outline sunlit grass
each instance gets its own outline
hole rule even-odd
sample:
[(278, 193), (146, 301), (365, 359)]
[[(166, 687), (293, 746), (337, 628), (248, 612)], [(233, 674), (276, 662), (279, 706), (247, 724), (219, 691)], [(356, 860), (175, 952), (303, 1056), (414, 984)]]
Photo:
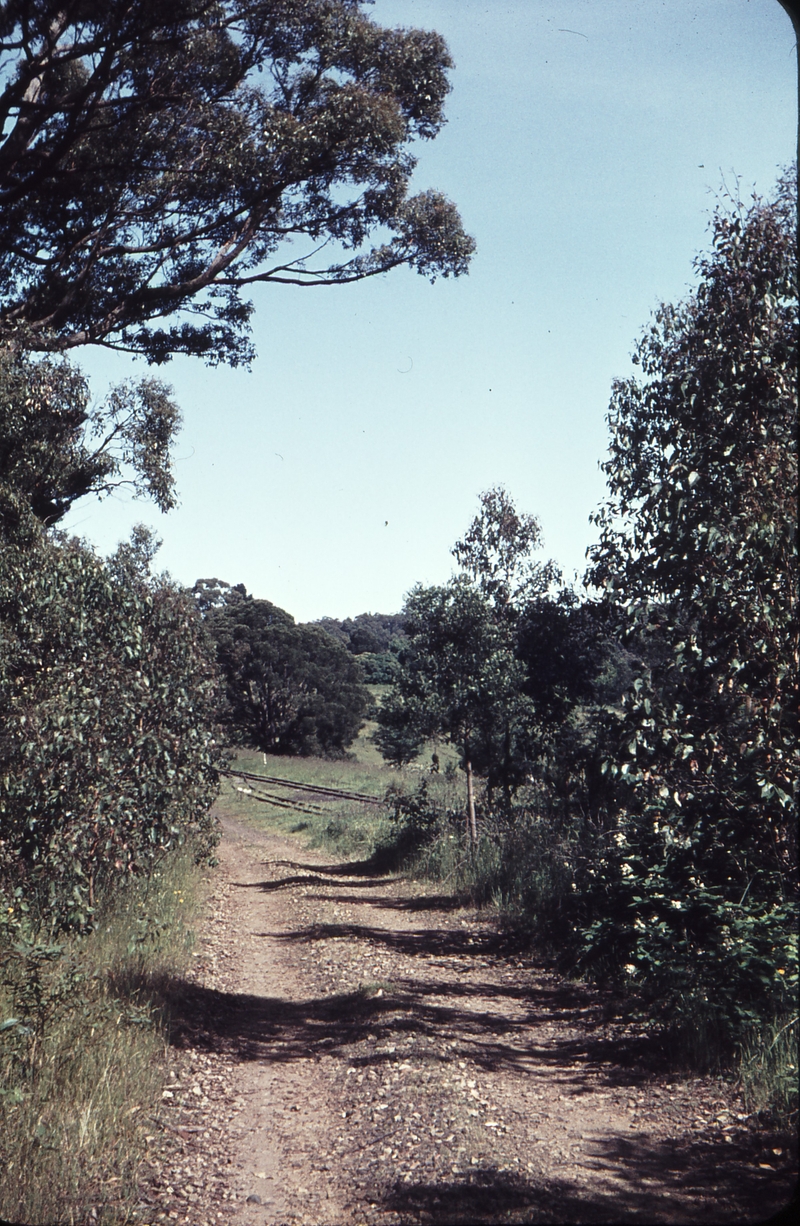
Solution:
[[(221, 816), (230, 816), (268, 830), (303, 835), (308, 845), (321, 847), (351, 859), (369, 859), (379, 847), (386, 848), (397, 835), (397, 824), (391, 820), (393, 793), (410, 794), (425, 780), (432, 796), (441, 806), (461, 804), (462, 781), (443, 769), (457, 757), (451, 747), (430, 744), (415, 762), (399, 769), (385, 763), (371, 737), (377, 725), (370, 720), (362, 729), (346, 758), (337, 759), (267, 755), (254, 750), (239, 749), (230, 764), (230, 770), (363, 794), (382, 803), (373, 805), (298, 791), (278, 785), (225, 776), (216, 808)], [(437, 752), (441, 770), (432, 774), (432, 754)], [(382, 687), (373, 686), (373, 696), (379, 701)]]
[(149, 995), (138, 996), (127, 990), (129, 984), (167, 978), (184, 970), (191, 946), (190, 928), (198, 875), (190, 856), (175, 854), (147, 879), (136, 882), (108, 902), (91, 934), (62, 941), (60, 953), (37, 944), (33, 933), (25, 946), (12, 939), (0, 945), (0, 1021), (8, 1023), (0, 1034), (0, 1220), (32, 1224), (121, 1223), (128, 1221), (137, 1192), (137, 1176), (164, 1080), (165, 1027), (159, 1008)]
[[(218, 811), (262, 828), (282, 833), (302, 834), (309, 845), (320, 846), (350, 858), (369, 858), (376, 844), (388, 833), (389, 809), (384, 803), (372, 805), (296, 791), (275, 785), (234, 778), (224, 778), (217, 804)], [(357, 759), (339, 760), (269, 756), (243, 751), (237, 754), (230, 767), (259, 775), (269, 775), (301, 783), (361, 793), (382, 802), (391, 785), (404, 791), (408, 784), (406, 773), (393, 770), (382, 763)], [(271, 803), (268, 797), (280, 797), (285, 804)]]

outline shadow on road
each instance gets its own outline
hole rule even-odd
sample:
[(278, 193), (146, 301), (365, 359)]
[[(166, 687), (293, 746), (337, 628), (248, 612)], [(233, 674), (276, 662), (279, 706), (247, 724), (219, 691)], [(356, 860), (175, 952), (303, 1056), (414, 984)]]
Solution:
[[(562, 1097), (596, 1094), (598, 1088), (637, 1089), (671, 1068), (658, 1031), (608, 1026), (608, 997), (582, 984), (568, 982), (529, 961), (522, 970), (515, 935), (456, 924), (433, 914), (425, 927), (384, 928), (370, 923), (316, 923), (285, 932), (253, 934), (287, 949), (336, 955), (324, 942), (348, 941), (375, 955), (371, 967), (384, 952), (396, 955), (390, 981), (365, 983), (360, 990), (300, 1000), (216, 990), (183, 978), (115, 983), (115, 990), (141, 1003), (148, 999), (163, 1009), (172, 1045), (217, 1052), (235, 1060), (280, 1065), (307, 1060), (345, 1060), (352, 1071), (371, 1078), (397, 1063), (410, 1041), (429, 1069), (465, 1061), (482, 1070), (521, 1073), (531, 1097), (518, 1105), (532, 1120), (555, 1079)], [(695, 1133), (657, 1141), (643, 1129), (572, 1136), (553, 1144), (539, 1168), (537, 1134), (515, 1167), (455, 1154), (444, 1163), (433, 1139), (403, 1175), (377, 1148), (386, 1138), (366, 1130), (351, 1139), (358, 1152), (357, 1211), (368, 1204), (371, 1215), (385, 1213), (409, 1226), (457, 1226), (475, 1223), (698, 1223), (758, 1223), (781, 1206), (781, 1188), (790, 1189), (789, 1174), (759, 1167), (758, 1139), (742, 1130), (731, 1140), (703, 1140)], [(314, 888), (319, 901), (366, 904), (369, 920), (387, 912), (448, 912), (459, 904), (450, 897), (375, 895), (376, 888), (398, 880), (376, 875), (370, 861), (324, 866), (284, 861), (269, 864), (287, 872), (281, 879), (234, 886), (267, 894), (297, 886)]]
[[(468, 982), (442, 977), (427, 963), (424, 976), (398, 976), (390, 983), (366, 983), (359, 991), (327, 995), (302, 1001), (218, 991), (179, 977), (153, 983), (115, 983), (115, 989), (141, 1000), (147, 996), (159, 1003), (168, 1017), (171, 1043), (223, 1052), (234, 1059), (284, 1063), (324, 1054), (336, 1054), (355, 1043), (370, 1042), (365, 1054), (347, 1056), (355, 1066), (377, 1066), (394, 1060), (394, 1042), (412, 1037), (429, 1043), (428, 1059), (448, 1063), (458, 1056), (467, 1056), (481, 1068), (516, 1070), (550, 1077), (557, 1066), (567, 1081), (566, 1090), (577, 1093), (601, 1076), (612, 1085), (634, 1085), (666, 1066), (665, 1055), (657, 1034), (610, 1037), (602, 1024), (600, 1010), (588, 1010), (585, 989), (552, 979), (528, 988), (481, 979)], [(501, 1006), (509, 999), (526, 1003), (525, 1013), (510, 1018)], [(572, 1022), (572, 1031), (559, 1033), (555, 1025), (561, 1020)], [(304, 934), (289, 934), (286, 940), (307, 939)]]
[[(607, 1182), (595, 1180), (591, 1189), (570, 1174), (571, 1164), (565, 1163), (564, 1178), (538, 1177), (535, 1170), (524, 1172), (507, 1171), (489, 1165), (442, 1180), (427, 1182), (423, 1176), (410, 1182), (377, 1183), (372, 1195), (382, 1208), (400, 1214), (404, 1223), (430, 1223), (435, 1226), (472, 1226), (476, 1223), (523, 1222), (530, 1223), (579, 1223), (583, 1226), (605, 1223), (635, 1223), (642, 1226), (658, 1223), (691, 1223), (695, 1226), (716, 1226), (718, 1222), (761, 1223), (792, 1200), (792, 1191), (786, 1182), (781, 1194), (767, 1172), (747, 1167), (748, 1154), (734, 1147), (685, 1145), (655, 1144), (642, 1135), (620, 1144), (611, 1138), (596, 1169), (607, 1173)], [(728, 1188), (727, 1195), (708, 1198), (710, 1171), (716, 1186)]]
[[(598, 1086), (633, 1087), (646, 1083), (661, 1060), (655, 1040), (637, 1046), (603, 1039), (600, 1026), (588, 1023), (579, 1039), (555, 1038), (546, 1045), (531, 1038), (533, 1023), (553, 1019), (552, 1006), (567, 1010), (569, 997), (557, 989), (536, 993), (524, 1024), (510, 1022), (490, 1009), (465, 1008), (472, 996), (490, 1000), (489, 985), (414, 981), (406, 978), (378, 996), (375, 989), (298, 1001), (217, 991), (178, 978), (156, 986), (167, 1013), (172, 1044), (216, 1051), (238, 1060), (282, 1063), (340, 1055), (361, 1071), (397, 1061), (396, 1045), (409, 1037), (426, 1044), (427, 1062), (451, 1063), (462, 1055), (483, 1068), (525, 1071), (529, 1086), (543, 1088), (557, 1076), (562, 1094), (595, 1093)], [(538, 1174), (535, 1149), (516, 1170), (463, 1160), (448, 1178), (436, 1173), (433, 1155), (398, 1181), (390, 1164), (366, 1155), (360, 1167), (359, 1201), (399, 1215), (408, 1226), (514, 1222), (543, 1223), (695, 1223), (759, 1223), (780, 1206), (779, 1185), (790, 1199), (790, 1176), (760, 1169), (755, 1138), (743, 1131), (734, 1141), (703, 1141), (696, 1136), (656, 1141), (644, 1131), (580, 1138), (580, 1161), (564, 1152), (564, 1179)], [(359, 1042), (364, 1055), (351, 1050)], [(590, 1173), (591, 1187), (581, 1180)]]
[[(381, 879), (379, 884), (384, 884), (390, 879), (387, 874), (377, 867), (375, 857), (358, 861), (346, 861), (331, 865), (321, 865), (317, 863), (308, 864), (289, 860), (274, 860), (264, 861), (265, 865), (278, 866), (294, 869), (298, 873), (307, 873), (318, 874), (330, 877), (353, 877), (358, 878), (366, 876)], [(392, 880), (404, 880), (403, 876), (394, 876)]]
[[(264, 893), (270, 893), (290, 888), (298, 885), (308, 887), (314, 885), (330, 886), (330, 879), (315, 874), (317, 870), (311, 870), (273, 880), (250, 883), (233, 882), (235, 888), (245, 890), (257, 890)], [(368, 879), (350, 883), (352, 888), (376, 888), (386, 885), (386, 879), (372, 877)]]

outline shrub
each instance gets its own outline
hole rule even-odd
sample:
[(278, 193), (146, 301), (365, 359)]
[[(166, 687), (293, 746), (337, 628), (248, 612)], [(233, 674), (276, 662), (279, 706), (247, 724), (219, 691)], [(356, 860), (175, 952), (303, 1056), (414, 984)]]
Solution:
[(215, 680), (202, 629), (191, 599), (165, 578), (151, 578), (148, 568), (154, 545), (142, 531), (107, 564), (78, 542), (42, 537), (33, 548), (7, 547), (0, 555), (0, 826), (0, 890), (7, 906), (25, 908), (32, 922), (53, 931), (86, 926), (104, 891), (133, 875), (149, 872), (164, 854), (191, 836), (199, 854), (209, 855), (217, 838), (209, 810), (216, 791), (216, 748), (211, 729)]

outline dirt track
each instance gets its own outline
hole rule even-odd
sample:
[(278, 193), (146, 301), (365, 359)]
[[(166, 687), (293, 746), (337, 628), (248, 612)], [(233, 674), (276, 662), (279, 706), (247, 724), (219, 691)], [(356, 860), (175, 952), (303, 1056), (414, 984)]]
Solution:
[(225, 821), (220, 857), (195, 953), (193, 974), (174, 991), (171, 1084), (158, 1119), (171, 1147), (155, 1146), (138, 1220), (270, 1226), (291, 1222), (343, 1226), (359, 1223), (739, 1223), (764, 1221), (788, 1202), (797, 1167), (783, 1141), (760, 1135), (729, 1088), (714, 1080), (681, 1080), (662, 1068), (647, 1037), (614, 1020), (602, 998), (588, 988), (566, 982), (519, 954), (497, 929), (411, 882), (374, 876), (301, 849), (300, 843)]

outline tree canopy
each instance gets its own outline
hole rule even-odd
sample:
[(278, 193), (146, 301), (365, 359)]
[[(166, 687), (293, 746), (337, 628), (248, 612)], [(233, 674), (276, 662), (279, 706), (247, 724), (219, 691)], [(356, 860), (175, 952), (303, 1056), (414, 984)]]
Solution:
[(170, 450), (182, 418), (166, 384), (150, 377), (112, 387), (103, 402), (91, 407), (88, 384), (78, 369), (61, 358), (43, 357), (36, 360), (29, 354), (0, 348), (0, 534), (21, 540), (35, 533), (36, 526), (53, 527), (76, 501), (90, 493), (105, 494), (125, 483), (138, 495), (148, 495), (163, 512), (176, 505)]
[(635, 678), (606, 768), (616, 778), (620, 812), (615, 848), (592, 869), (602, 891), (589, 945), (605, 961), (612, 927), (617, 959), (678, 1009), (688, 1000), (705, 1001), (704, 1015), (745, 1018), (758, 999), (780, 1010), (796, 978), (796, 788), (798, 761), (797, 714), (797, 370), (798, 312), (793, 179), (786, 175), (772, 198), (718, 209), (713, 221), (713, 248), (697, 261), (698, 286), (683, 304), (661, 307), (634, 354), (643, 376), (614, 384), (610, 415), (609, 499), (596, 518), (602, 532), (588, 576), (622, 612), (630, 635), (653, 642), (648, 666)]
[(480, 496), (480, 508), (463, 539), (457, 542), (451, 551), (463, 571), (492, 604), (497, 618), (518, 612), (522, 604), (545, 594), (560, 578), (560, 572), (552, 561), (543, 564), (532, 560), (530, 555), (541, 547), (541, 528), (535, 516), (517, 511), (511, 498), (502, 485), (483, 492)]
[(241, 584), (233, 587), (214, 579), (198, 581), (194, 590), (199, 609), (203, 610), (206, 627), (216, 646), (217, 660), (226, 684), (226, 705), (222, 716), (233, 739), (256, 745), (263, 751), (278, 754), (342, 754), (357, 736), (370, 701), (359, 665), (349, 651), (324, 630), (314, 625), (296, 625), (291, 615), (266, 600), (254, 599)]
[(340, 621), (326, 616), (315, 623), (325, 630), (345, 646), (356, 656), (383, 654), (400, 646), (405, 637), (403, 614), (362, 613), (353, 618), (347, 618)]
[(430, 31), (382, 28), (368, 18), (357, 0), (84, 0), (8, 0), (0, 9), (0, 342), (53, 351), (91, 342), (144, 355), (153, 363), (182, 352), (236, 364), (251, 357), (247, 324), (253, 307), (242, 292), (258, 282), (303, 286), (339, 284), (407, 265), (432, 278), (464, 273), (474, 247), (453, 204), (435, 190), (408, 195), (415, 160), (407, 148), (414, 138), (432, 139), (441, 128), (451, 60), (442, 37)]
[(357, 657), (367, 684), (391, 684), (396, 676), (400, 655), (407, 641), (402, 614), (384, 614), (362, 613), (353, 618), (348, 618), (341, 621), (328, 617), (323, 618), (315, 623), (342, 644)]

